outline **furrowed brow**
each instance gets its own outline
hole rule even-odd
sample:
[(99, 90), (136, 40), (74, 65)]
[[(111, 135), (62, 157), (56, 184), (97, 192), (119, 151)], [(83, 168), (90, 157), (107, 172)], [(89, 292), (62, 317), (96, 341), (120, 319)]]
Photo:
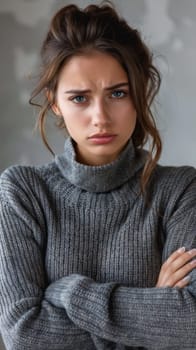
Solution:
[(105, 88), (105, 90), (111, 90), (125, 86), (129, 86), (129, 83), (127, 82), (120, 82), (122, 83), (115, 84)]
[[(70, 94), (82, 94), (89, 93), (92, 91), (89, 89), (73, 89), (66, 91), (63, 93)], [(127, 82), (120, 82), (120, 83), (109, 86), (103, 89), (106, 90), (111, 90), (125, 86), (129, 86), (129, 83)]]
[(69, 90), (64, 92), (64, 93), (69, 94), (83, 94), (91, 92), (91, 90), (89, 89), (82, 90), (76, 89), (72, 89), (74, 90)]

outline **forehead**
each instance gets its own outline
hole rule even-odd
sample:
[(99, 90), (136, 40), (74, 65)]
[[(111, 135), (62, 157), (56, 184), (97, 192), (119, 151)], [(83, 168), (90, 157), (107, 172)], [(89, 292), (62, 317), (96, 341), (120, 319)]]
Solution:
[(108, 54), (95, 51), (84, 54), (71, 57), (65, 64), (63, 68), (59, 77), (59, 84), (67, 85), (75, 85), (80, 88), (85, 87), (86, 84), (94, 85), (98, 85), (102, 87), (114, 84), (120, 82), (128, 82), (128, 78), (125, 71), (119, 62), (115, 58)]

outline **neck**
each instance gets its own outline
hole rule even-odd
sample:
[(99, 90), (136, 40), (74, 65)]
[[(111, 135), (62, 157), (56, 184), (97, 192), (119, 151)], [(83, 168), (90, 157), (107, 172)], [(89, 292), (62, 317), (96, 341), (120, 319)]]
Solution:
[(142, 152), (137, 156), (131, 138), (126, 146), (115, 160), (107, 164), (101, 165), (88, 165), (79, 163), (76, 159), (76, 154), (72, 140), (68, 138), (65, 143), (65, 149), (64, 154), (55, 158), (56, 163), (62, 174), (70, 183), (80, 188), (89, 192), (105, 192), (113, 190), (118, 187), (122, 185), (135, 175), (136, 172), (144, 165), (146, 153)]

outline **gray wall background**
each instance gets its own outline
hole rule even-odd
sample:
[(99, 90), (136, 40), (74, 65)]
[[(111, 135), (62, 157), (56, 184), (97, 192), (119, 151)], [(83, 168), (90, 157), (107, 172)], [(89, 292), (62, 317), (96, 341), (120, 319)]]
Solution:
[[(196, 0), (113, 0), (117, 8), (130, 24), (140, 30), (146, 43), (153, 49), (156, 58), (155, 62), (161, 71), (163, 80), (157, 106), (157, 123), (161, 133), (164, 147), (161, 159), (162, 164), (182, 165), (186, 164), (196, 166), (196, 59)], [(72, 1), (54, 0), (0, 0), (0, 75), (1, 79), (0, 90), (0, 104), (1, 108), (0, 123), (0, 172), (10, 165), (18, 163), (23, 164), (41, 164), (51, 160), (51, 156), (42, 144), (38, 134), (33, 131), (36, 118), (36, 111), (28, 105), (28, 100), (34, 84), (32, 77), (36, 75), (39, 59), (40, 46), (46, 32), (51, 16), (62, 6), (70, 3)], [(56, 154), (63, 151), (64, 136), (54, 126), (52, 117), (48, 124), (48, 131), (49, 141)], [(98, 3), (99, 1), (78, 0), (72, 2), (82, 7), (90, 3)], [(4, 348), (0, 345), (0, 350)]]

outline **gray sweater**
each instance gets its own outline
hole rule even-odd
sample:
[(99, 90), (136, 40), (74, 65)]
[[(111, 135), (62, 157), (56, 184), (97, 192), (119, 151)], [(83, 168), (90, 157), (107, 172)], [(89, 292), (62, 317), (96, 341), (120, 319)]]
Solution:
[(146, 203), (140, 192), (139, 182), (146, 155), (144, 151), (136, 152), (131, 141), (116, 161), (103, 166), (88, 166), (76, 163), (72, 141), (68, 138), (65, 143), (65, 152), (48, 165), (40, 166), (13, 166), (2, 173), (0, 184), (0, 328), (7, 350), (81, 350), (170, 349), (174, 350), (196, 349), (196, 269), (191, 272), (191, 284), (185, 288), (155, 288), (156, 283), (162, 262), (177, 248), (184, 246), (188, 249), (196, 246), (196, 169), (189, 167), (162, 167), (157, 165), (150, 185), (148, 201)]

